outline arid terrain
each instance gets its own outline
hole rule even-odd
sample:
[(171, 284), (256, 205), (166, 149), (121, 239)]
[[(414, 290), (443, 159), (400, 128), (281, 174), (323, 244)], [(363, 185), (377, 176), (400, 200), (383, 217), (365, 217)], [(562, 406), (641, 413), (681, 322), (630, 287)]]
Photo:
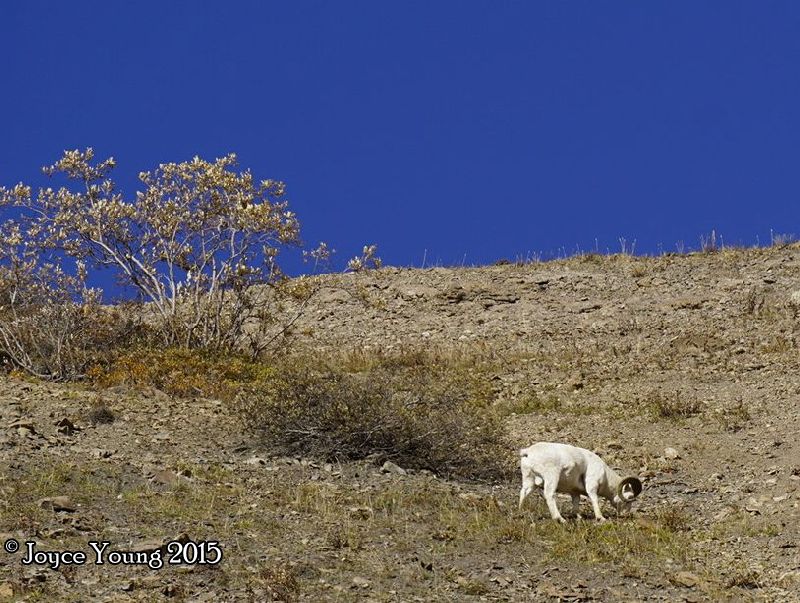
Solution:
[[(204, 395), (178, 398), (154, 387), (70, 385), (39, 382), (12, 375), (0, 379), (0, 541), (17, 540), (23, 548), (17, 553), (0, 552), (0, 601), (646, 601), (800, 601), (800, 246), (741, 249), (650, 258), (590, 255), (543, 263), (508, 263), (480, 268), (382, 269), (366, 273), (319, 277), (327, 284), (293, 325), (295, 350), (332, 357), (424, 350), (469, 363), (488, 376), (508, 433), (508, 466), (514, 467), (517, 449), (537, 441), (564, 441), (596, 450), (610, 465), (641, 476), (645, 488), (631, 516), (620, 517), (603, 501), (609, 520), (605, 525), (572, 517), (567, 497), (559, 500), (568, 524), (553, 523), (540, 496), (532, 496), (521, 513), (517, 509), (519, 476), (492, 483), (457, 480), (389, 464), (380, 455), (354, 462), (281, 455), (257, 433), (244, 428), (227, 403)], [(90, 551), (88, 542), (108, 541), (110, 549), (145, 552), (159, 551), (164, 541), (218, 541), (225, 555), (219, 564), (150, 567), (87, 563), (52, 568), (21, 563), (26, 540), (47, 551)]]

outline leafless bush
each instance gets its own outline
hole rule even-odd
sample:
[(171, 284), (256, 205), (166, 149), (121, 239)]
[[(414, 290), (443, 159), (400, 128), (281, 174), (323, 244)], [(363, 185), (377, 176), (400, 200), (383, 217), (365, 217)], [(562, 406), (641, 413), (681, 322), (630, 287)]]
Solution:
[(374, 454), (412, 468), (426, 469), (445, 474), (479, 478), (496, 478), (507, 470), (504, 463), (510, 449), (505, 443), (500, 420), (494, 416), (480, 387), (467, 375), (425, 366), (398, 368), (373, 367), (359, 374), (349, 374), (330, 367), (318, 367), (294, 359), (274, 368), (273, 374), (258, 385), (241, 392), (233, 404), (249, 427), (263, 431), (269, 440), (292, 452), (350, 459), (364, 458)]
[(67, 275), (56, 260), (38, 263), (36, 255), (23, 253), (8, 243), (9, 239), (0, 235), (0, 346), (0, 351), (12, 366), (37, 377), (58, 380), (81, 378), (86, 368), (108, 353), (111, 347), (120, 343), (136, 330), (135, 322), (122, 316), (116, 311), (103, 308), (100, 303), (100, 290), (86, 288), (80, 266), (76, 276)]

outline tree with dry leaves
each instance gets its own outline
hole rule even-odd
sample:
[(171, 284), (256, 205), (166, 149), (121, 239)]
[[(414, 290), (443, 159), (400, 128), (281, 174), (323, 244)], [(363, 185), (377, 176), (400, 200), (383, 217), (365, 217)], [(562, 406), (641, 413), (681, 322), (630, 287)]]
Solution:
[[(110, 176), (116, 164), (113, 158), (96, 162), (92, 149), (66, 151), (60, 160), (43, 170), (47, 175), (64, 175), (72, 186), (39, 189), (36, 194), (24, 183), (9, 189), (0, 188), (0, 206), (13, 209), (14, 216), (3, 223), (0, 264), (6, 267), (39, 260), (44, 252), (48, 258), (41, 264), (50, 271), (60, 257), (79, 261), (84, 283), (86, 266), (114, 268), (122, 283), (137, 290), (166, 345), (230, 350), (246, 346), (255, 354), (267, 344), (262, 330), (275, 321), (274, 294), (268, 290), (284, 281), (277, 259), (281, 248), (300, 245), (299, 222), (286, 204), (284, 183), (274, 180), (256, 181), (249, 171), (235, 171), (236, 156), (231, 154), (211, 162), (197, 157), (188, 162), (160, 164), (157, 169), (138, 174), (144, 188), (129, 200), (124, 199)], [(327, 248), (322, 246), (310, 254), (318, 260), (326, 260)], [(75, 281), (70, 299), (77, 304), (80, 288)]]

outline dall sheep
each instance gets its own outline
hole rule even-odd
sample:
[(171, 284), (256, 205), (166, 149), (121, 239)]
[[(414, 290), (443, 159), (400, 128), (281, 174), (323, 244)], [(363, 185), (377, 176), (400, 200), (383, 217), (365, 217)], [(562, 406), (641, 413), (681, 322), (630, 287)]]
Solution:
[(602, 496), (610, 501), (619, 513), (629, 510), (632, 501), (638, 497), (642, 490), (642, 482), (636, 477), (621, 477), (613, 470), (595, 453), (582, 448), (560, 443), (541, 442), (520, 450), (522, 479), (519, 503), (520, 510), (525, 499), (535, 487), (541, 487), (552, 518), (560, 522), (565, 522), (558, 509), (555, 497), (556, 492), (572, 495), (573, 510), (577, 513), (581, 495), (587, 496), (591, 502), (596, 520), (605, 521), (600, 509), (598, 496)]

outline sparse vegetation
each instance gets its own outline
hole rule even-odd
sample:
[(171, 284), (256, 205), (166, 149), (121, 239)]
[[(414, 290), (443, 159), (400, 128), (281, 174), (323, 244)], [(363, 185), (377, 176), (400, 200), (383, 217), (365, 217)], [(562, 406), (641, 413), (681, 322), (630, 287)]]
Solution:
[(94, 365), (87, 374), (96, 385), (103, 388), (119, 385), (125, 385), (140, 389), (154, 387), (172, 396), (188, 397), (199, 396), (230, 400), (243, 385), (265, 379), (271, 373), (271, 369), (262, 363), (253, 361), (249, 357), (235, 354), (222, 354), (201, 350), (190, 350), (179, 348), (165, 348), (135, 347), (119, 354), (110, 362)]

